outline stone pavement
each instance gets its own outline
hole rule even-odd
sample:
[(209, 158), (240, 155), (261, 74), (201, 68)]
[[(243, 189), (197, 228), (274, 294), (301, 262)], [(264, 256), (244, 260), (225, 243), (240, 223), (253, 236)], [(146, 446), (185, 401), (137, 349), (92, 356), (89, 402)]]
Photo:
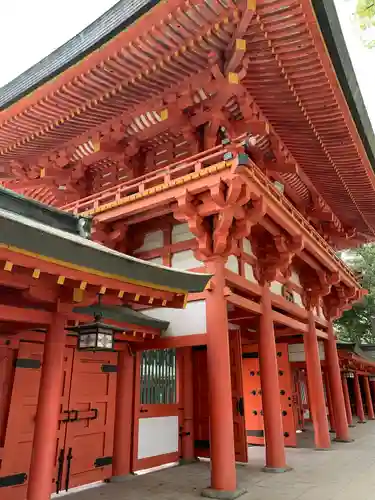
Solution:
[[(369, 500), (375, 499), (375, 421), (370, 421), (351, 430), (355, 442), (348, 444), (334, 443), (331, 451), (316, 451), (312, 449), (287, 449), (288, 464), (294, 469), (284, 474), (273, 474), (261, 472), (264, 459), (264, 449), (260, 447), (249, 447), (249, 465), (238, 466), (238, 485), (247, 489), (248, 493), (240, 498), (247, 500)], [(132, 478), (122, 483), (102, 485), (69, 495), (69, 500), (195, 500), (200, 499), (200, 491), (209, 484), (209, 463), (202, 462), (194, 464), (171, 468)]]

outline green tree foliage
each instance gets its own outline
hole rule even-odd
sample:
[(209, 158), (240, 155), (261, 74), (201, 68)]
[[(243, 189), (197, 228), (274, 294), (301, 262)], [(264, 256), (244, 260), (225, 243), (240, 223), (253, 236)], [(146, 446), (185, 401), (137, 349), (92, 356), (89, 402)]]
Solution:
[(342, 253), (341, 257), (354, 271), (360, 275), (361, 284), (369, 293), (359, 302), (355, 304), (351, 310), (345, 311), (342, 317), (336, 321), (335, 326), (340, 339), (347, 341), (353, 341), (365, 343), (375, 343), (375, 244), (368, 244), (358, 249)]
[[(357, 5), (355, 15), (359, 23), (360, 27), (364, 31), (375, 27), (375, 0), (357, 0)], [(365, 45), (369, 48), (375, 48), (375, 40), (365, 41)]]

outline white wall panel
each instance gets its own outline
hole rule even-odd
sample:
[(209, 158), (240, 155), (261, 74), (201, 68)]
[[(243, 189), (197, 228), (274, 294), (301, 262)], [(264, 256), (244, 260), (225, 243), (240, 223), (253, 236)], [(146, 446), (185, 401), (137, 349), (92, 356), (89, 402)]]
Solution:
[(169, 328), (161, 335), (164, 337), (174, 337), (187, 335), (206, 334), (206, 307), (204, 299), (199, 301), (191, 302), (187, 304), (185, 309), (176, 309), (156, 308), (147, 310), (141, 312), (144, 314), (154, 318), (169, 321)]
[(295, 304), (299, 306), (304, 308), (304, 307), (301, 295), (298, 293), (294, 291), (293, 290), (293, 295)]
[[(292, 362), (306, 362), (304, 346), (303, 342), (298, 344), (288, 344), (289, 361)], [(318, 342), (319, 354), (320, 360), (325, 360), (325, 356), (324, 345), (322, 341)]]
[(185, 251), (177, 252), (172, 255), (171, 264), (172, 267), (177, 269), (186, 270), (202, 267), (204, 265), (203, 262), (195, 258), (193, 250), (187, 250)]
[(143, 244), (138, 250), (137, 248), (137, 252), (143, 251), (147, 251), (163, 247), (164, 243), (163, 242), (163, 231), (159, 230), (148, 233), (146, 233)]
[(244, 253), (248, 254), (249, 255), (253, 255), (251, 243), (249, 239), (245, 238), (241, 241), (243, 241), (243, 249)]
[(254, 276), (253, 266), (247, 263), (245, 263), (244, 266), (244, 270), (245, 278), (250, 281), (256, 283), (256, 280)]
[(163, 259), (160, 255), (159, 257), (151, 258), (153, 259), (148, 259), (147, 262), (159, 265), (163, 265)]
[(229, 256), (225, 265), (226, 268), (231, 271), (237, 274), (239, 274), (239, 266), (238, 257), (234, 255), (229, 255)]
[(163, 417), (140, 418), (139, 423), (138, 448), (138, 459), (140, 459), (162, 455), (179, 451), (178, 450), (179, 440), (179, 435), (178, 416), (169, 416)]
[(291, 277), (290, 280), (294, 283), (300, 285), (300, 279), (298, 273), (296, 271), (292, 271)]
[(190, 231), (187, 223), (185, 223), (174, 226), (173, 225), (171, 239), (172, 244), (190, 240), (195, 238), (195, 237), (191, 231)]
[(282, 285), (281, 283), (277, 281), (273, 281), (271, 284), (270, 289), (271, 292), (278, 295), (282, 295)]

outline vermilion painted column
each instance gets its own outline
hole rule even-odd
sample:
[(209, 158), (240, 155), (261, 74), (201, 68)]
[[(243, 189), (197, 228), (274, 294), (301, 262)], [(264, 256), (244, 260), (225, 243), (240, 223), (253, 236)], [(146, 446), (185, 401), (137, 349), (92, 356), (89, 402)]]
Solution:
[(224, 294), (225, 284), (225, 259), (218, 257), (211, 260), (206, 263), (207, 270), (214, 275), (206, 298), (207, 346), (207, 363), (209, 390), (208, 396), (210, 417), (210, 443), (211, 465), (211, 487), (203, 491), (201, 495), (215, 498), (216, 491), (221, 498), (232, 498), (237, 489), (234, 444), (233, 410), (228, 329), (227, 302)]
[(134, 373), (135, 362), (133, 357), (127, 349), (119, 352), (118, 357), (115, 418), (114, 429), (114, 446), (113, 457), (112, 482), (120, 481), (131, 472), (131, 454), (132, 432), (133, 405)]
[(183, 406), (184, 410), (183, 421), (182, 450), (182, 463), (189, 463), (195, 461), (194, 440), (193, 409), (193, 372), (192, 351), (192, 347), (186, 347), (182, 349), (183, 351), (183, 373), (182, 377), (183, 383)]
[(36, 413), (29, 479), (27, 494), (27, 500), (49, 500), (52, 488), (52, 480), (54, 473), (54, 461), (56, 450), (56, 437), (60, 412), (62, 382), (66, 335), (64, 328), (65, 324), (65, 317), (56, 313), (47, 333), (45, 342), (37, 409)]
[(359, 381), (359, 377), (357, 373), (355, 373), (354, 380), (354, 386), (356, 405), (356, 411), (358, 419), (359, 419), (359, 423), (365, 423), (365, 417), (362, 399), (361, 390)]
[(332, 403), (331, 392), (329, 384), (329, 378), (326, 372), (325, 375), (324, 379), (325, 385), (325, 389), (328, 408), (328, 412), (329, 420), (330, 431), (335, 431), (335, 424), (333, 408)]
[(280, 397), (279, 378), (274, 327), (272, 317), (272, 310), (271, 297), (269, 287), (265, 285), (262, 292), (261, 311), (259, 338), (259, 361), (264, 425), (266, 450), (266, 465), (265, 470), (272, 472), (284, 472), (289, 469), (286, 464)]
[(370, 385), (368, 376), (364, 376), (364, 385), (366, 401), (367, 411), (367, 415), (369, 420), (374, 420), (375, 418), (373, 403), (371, 393)]
[(331, 445), (329, 431), (326, 409), (322, 375), (317, 335), (315, 326), (315, 322), (312, 311), (309, 311), (309, 325), (308, 332), (304, 334), (304, 344), (306, 360), (308, 388), (309, 390), (309, 400), (313, 423), (315, 444), (317, 449), (329, 449)]
[(350, 397), (349, 392), (347, 379), (343, 373), (342, 376), (342, 381), (343, 393), (345, 402), (345, 406), (347, 418), (348, 426), (351, 427), (355, 427), (355, 425), (353, 425), (353, 419), (352, 414)]
[(335, 335), (331, 320), (328, 326), (328, 338), (325, 342), (325, 351), (327, 371), (329, 382), (330, 392), (335, 423), (336, 440), (342, 442), (350, 442), (348, 423), (346, 414), (345, 403), (342, 385), (340, 368)]

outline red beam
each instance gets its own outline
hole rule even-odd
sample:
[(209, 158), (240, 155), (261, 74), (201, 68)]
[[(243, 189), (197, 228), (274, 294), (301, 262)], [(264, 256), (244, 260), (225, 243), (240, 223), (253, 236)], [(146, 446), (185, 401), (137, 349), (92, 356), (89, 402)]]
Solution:
[(154, 340), (146, 341), (143, 343), (136, 346), (132, 346), (132, 349), (139, 350), (163, 349), (166, 348), (179, 348), (192, 346), (207, 345), (207, 334), (203, 333), (202, 334), (181, 336), (177, 337), (169, 337), (159, 338)]

